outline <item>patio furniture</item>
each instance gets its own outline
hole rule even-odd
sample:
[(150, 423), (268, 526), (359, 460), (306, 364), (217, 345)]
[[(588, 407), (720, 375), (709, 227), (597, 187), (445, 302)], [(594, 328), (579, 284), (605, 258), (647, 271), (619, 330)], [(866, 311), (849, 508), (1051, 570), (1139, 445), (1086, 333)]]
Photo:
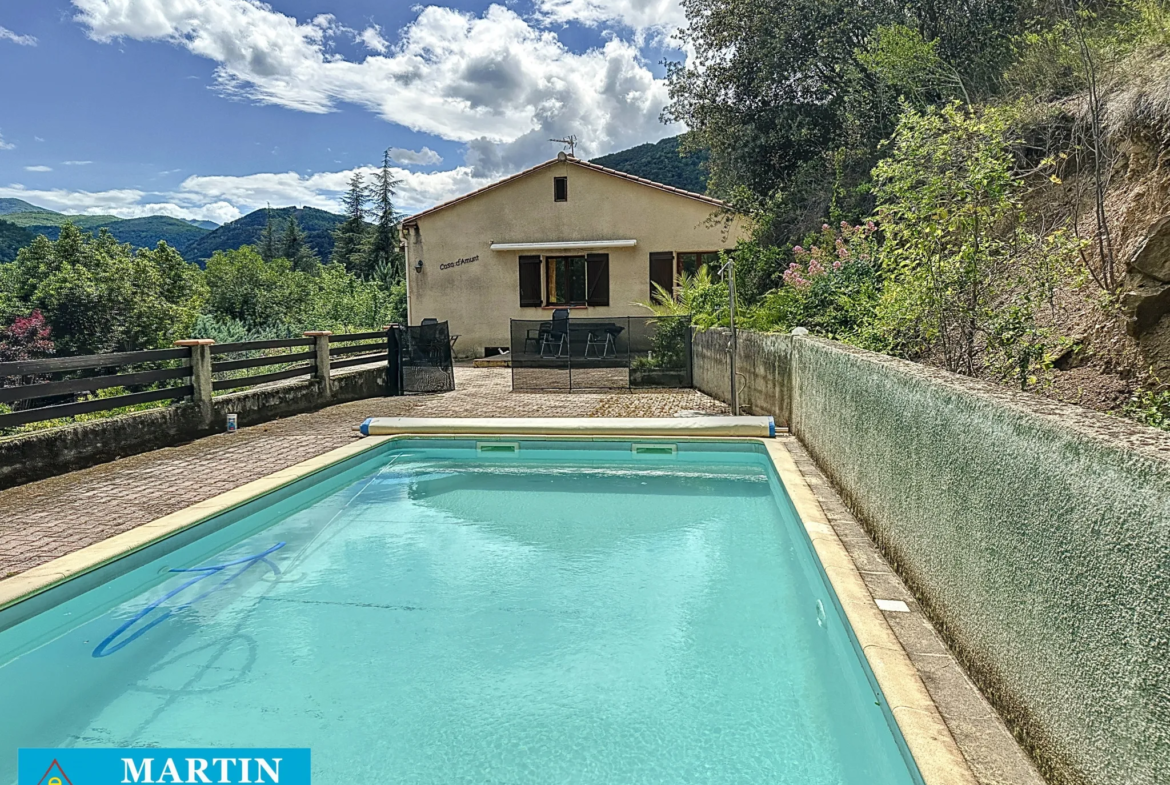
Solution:
[[(547, 331), (543, 332), (540, 341), (540, 357), (545, 358), (549, 357), (558, 358), (568, 355), (569, 347), (569, 309), (558, 309), (553, 312), (552, 320)], [(548, 351), (555, 349), (554, 353), (550, 355)]]
[(594, 325), (588, 332), (586, 338), (586, 344), (584, 358), (589, 360), (591, 349), (595, 352), (596, 359), (604, 359), (617, 356), (616, 345), (616, 338), (625, 328), (615, 324)]

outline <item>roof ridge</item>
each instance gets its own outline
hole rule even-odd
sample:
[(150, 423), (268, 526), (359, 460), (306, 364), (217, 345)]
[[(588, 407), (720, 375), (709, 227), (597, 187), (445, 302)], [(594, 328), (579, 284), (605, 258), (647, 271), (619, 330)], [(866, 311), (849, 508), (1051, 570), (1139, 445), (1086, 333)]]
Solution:
[(667, 192), (693, 199), (730, 210), (732, 206), (717, 198), (668, 185), (610, 168), (588, 161), (564, 154), (555, 157), (457, 197), (448, 200), (403, 219), (402, 226), (414, 224), (420, 218), (447, 208), (556, 163), (569, 163)]

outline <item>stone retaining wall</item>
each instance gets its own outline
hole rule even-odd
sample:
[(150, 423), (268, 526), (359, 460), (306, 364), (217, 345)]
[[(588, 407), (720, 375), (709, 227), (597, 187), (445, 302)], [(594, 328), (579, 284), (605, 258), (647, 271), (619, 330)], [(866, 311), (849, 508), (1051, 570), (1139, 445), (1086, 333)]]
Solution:
[[(804, 336), (741, 333), (738, 370), (745, 378), (743, 401), (754, 411), (785, 419), (908, 583), (970, 673), (1053, 782), (1146, 785), (1170, 782), (1170, 434), (1090, 411), (831, 342)], [(695, 380), (701, 391), (727, 400), (726, 331), (706, 331), (695, 334)]]

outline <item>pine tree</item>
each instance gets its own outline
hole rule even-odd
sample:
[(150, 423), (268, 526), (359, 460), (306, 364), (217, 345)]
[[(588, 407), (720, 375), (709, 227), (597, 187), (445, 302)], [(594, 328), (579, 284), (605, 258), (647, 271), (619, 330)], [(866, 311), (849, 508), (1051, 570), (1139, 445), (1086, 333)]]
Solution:
[(266, 210), (266, 223), (262, 234), (259, 251), (261, 256), (266, 262), (270, 262), (279, 255), (278, 247), (271, 207), (267, 205)]
[(331, 261), (342, 264), (348, 271), (365, 279), (369, 278), (372, 273), (372, 266), (369, 262), (368, 245), (368, 226), (366, 222), (366, 204), (369, 198), (361, 171), (356, 171), (350, 181), (348, 190), (342, 201), (347, 219), (334, 230), (333, 236), (335, 243)]
[(385, 279), (387, 288), (395, 282), (405, 277), (404, 258), (400, 248), (398, 226), (399, 216), (394, 208), (393, 199), (395, 195), (395, 189), (401, 182), (393, 177), (390, 168), (389, 149), (384, 154), (382, 166), (374, 181), (374, 211), (377, 221), (374, 228), (368, 251), (369, 258), (368, 264), (377, 279)]
[(307, 244), (304, 233), (300, 228), (294, 212), (289, 218), (281, 242), (281, 256), (289, 261), (293, 270), (308, 273), (314, 273), (319, 269), (320, 261), (316, 254)]

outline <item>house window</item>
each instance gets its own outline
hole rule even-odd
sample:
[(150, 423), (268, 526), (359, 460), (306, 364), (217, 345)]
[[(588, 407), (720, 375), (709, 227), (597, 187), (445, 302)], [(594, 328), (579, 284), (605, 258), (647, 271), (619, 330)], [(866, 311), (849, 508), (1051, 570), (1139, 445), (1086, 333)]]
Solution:
[(566, 202), (568, 198), (568, 186), (567, 177), (554, 177), (554, 202)]
[(677, 271), (680, 275), (685, 273), (689, 277), (694, 276), (702, 266), (714, 264), (719, 260), (719, 251), (705, 251), (703, 252), (683, 252), (678, 254), (677, 259)]
[(541, 273), (542, 261), (541, 256), (519, 256), (519, 298), (521, 307), (538, 307), (543, 305)]
[(546, 262), (546, 305), (585, 305), (587, 301), (587, 271), (586, 256), (567, 256), (565, 257), (547, 257)]
[(652, 252), (650, 256), (649, 271), (649, 294), (652, 302), (661, 302), (663, 298), (661, 291), (664, 291), (673, 297), (675, 256), (673, 252)]

